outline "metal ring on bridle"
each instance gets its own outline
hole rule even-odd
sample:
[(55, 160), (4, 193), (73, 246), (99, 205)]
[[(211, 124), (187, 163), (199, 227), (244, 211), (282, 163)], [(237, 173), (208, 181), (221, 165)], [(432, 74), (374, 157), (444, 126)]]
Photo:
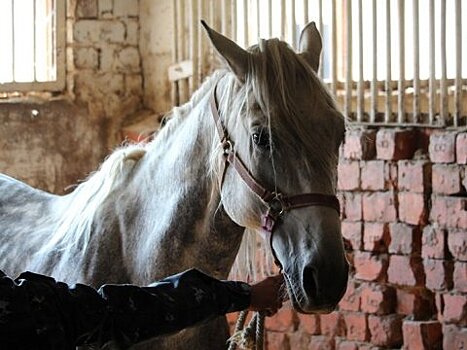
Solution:
[(275, 194), (273, 198), (268, 202), (268, 206), (270, 211), (273, 215), (278, 217), (282, 215), (283, 213), (289, 209), (287, 203), (283, 200), (282, 196), (283, 197), (281, 193), (273, 193)]
[(230, 139), (227, 139), (223, 141), (222, 144), (223, 153), (225, 154), (229, 153), (230, 150), (233, 149), (233, 145)]

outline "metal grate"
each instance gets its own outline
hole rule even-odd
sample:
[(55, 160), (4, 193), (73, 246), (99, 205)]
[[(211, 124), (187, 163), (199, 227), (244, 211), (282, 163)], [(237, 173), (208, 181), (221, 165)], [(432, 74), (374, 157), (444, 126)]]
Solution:
[(467, 28), (461, 24), (467, 20), (467, 6), (462, 7), (462, 0), (263, 0), (192, 0), (188, 1), (174, 0), (174, 49), (172, 73), (174, 103), (184, 102), (210, 70), (208, 56), (212, 54), (200, 28), (198, 18), (207, 19), (212, 26), (245, 47), (257, 42), (257, 38), (280, 37), (296, 47), (301, 28), (310, 21), (315, 21), (323, 38), (323, 52), (319, 75), (329, 86), (348, 117), (356, 123), (376, 125), (406, 125), (436, 127), (467, 127), (467, 65), (462, 62), (462, 57), (467, 57)]
[(1, 0), (0, 5), (0, 44), (2, 51), (0, 58), (0, 92), (62, 90), (65, 85), (65, 0)]

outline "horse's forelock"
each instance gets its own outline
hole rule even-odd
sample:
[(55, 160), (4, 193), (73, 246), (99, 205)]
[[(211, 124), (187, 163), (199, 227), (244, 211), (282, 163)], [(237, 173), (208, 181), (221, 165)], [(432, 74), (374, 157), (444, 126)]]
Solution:
[[(334, 150), (323, 148), (327, 136), (321, 131), (310, 129), (312, 118), (318, 118), (330, 112), (337, 113), (336, 105), (328, 90), (303, 58), (295, 53), (286, 43), (275, 39), (261, 41), (259, 45), (252, 46), (249, 50), (252, 54), (249, 63), (249, 74), (246, 80), (246, 90), (251, 93), (268, 119), (268, 124), (272, 138), (272, 145), (276, 141), (280, 141), (282, 148), (286, 152), (299, 152), (314, 156), (309, 158), (315, 165), (319, 164), (325, 171), (331, 167), (330, 160), (335, 161)], [(312, 102), (310, 111), (300, 111), (299, 107), (297, 89), (302, 89), (306, 92), (305, 96), (310, 96)], [(327, 122), (331, 123), (344, 122), (330, 115)]]

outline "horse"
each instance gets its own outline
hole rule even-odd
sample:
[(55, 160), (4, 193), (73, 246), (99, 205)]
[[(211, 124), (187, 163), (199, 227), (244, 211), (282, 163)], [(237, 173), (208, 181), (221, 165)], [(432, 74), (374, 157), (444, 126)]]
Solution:
[[(210, 41), (224, 65), (210, 76), (184, 105), (174, 108), (168, 115), (166, 123), (150, 143), (123, 146), (112, 153), (99, 168), (69, 194), (58, 196), (38, 190), (5, 175), (0, 176), (0, 266), (6, 273), (15, 274), (28, 269), (68, 283), (82, 282), (97, 287), (105, 283), (130, 283), (145, 285), (168, 275), (193, 267), (221, 279), (228, 276), (246, 229), (262, 233), (268, 238), (271, 251), (284, 274), (287, 293), (295, 309), (302, 313), (326, 313), (332, 311), (344, 294), (347, 285), (348, 265), (344, 251), (336, 189), (338, 151), (345, 132), (345, 121), (326, 87), (316, 74), (322, 45), (315, 23), (308, 24), (301, 33), (298, 54), (284, 42), (277, 39), (263, 40), (246, 50), (203, 23)], [(210, 322), (185, 330), (173, 336), (157, 338), (133, 347), (137, 349), (224, 349), (229, 330), (224, 316)]]

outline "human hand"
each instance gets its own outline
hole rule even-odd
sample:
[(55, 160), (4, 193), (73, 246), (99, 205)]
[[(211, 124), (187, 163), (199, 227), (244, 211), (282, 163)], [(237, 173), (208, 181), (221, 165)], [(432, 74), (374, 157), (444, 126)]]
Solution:
[(282, 306), (282, 299), (280, 291), (284, 281), (282, 273), (280, 275), (268, 277), (265, 279), (257, 283), (251, 285), (251, 295), (250, 310), (257, 311), (266, 311), (267, 315), (271, 316), (277, 312)]

